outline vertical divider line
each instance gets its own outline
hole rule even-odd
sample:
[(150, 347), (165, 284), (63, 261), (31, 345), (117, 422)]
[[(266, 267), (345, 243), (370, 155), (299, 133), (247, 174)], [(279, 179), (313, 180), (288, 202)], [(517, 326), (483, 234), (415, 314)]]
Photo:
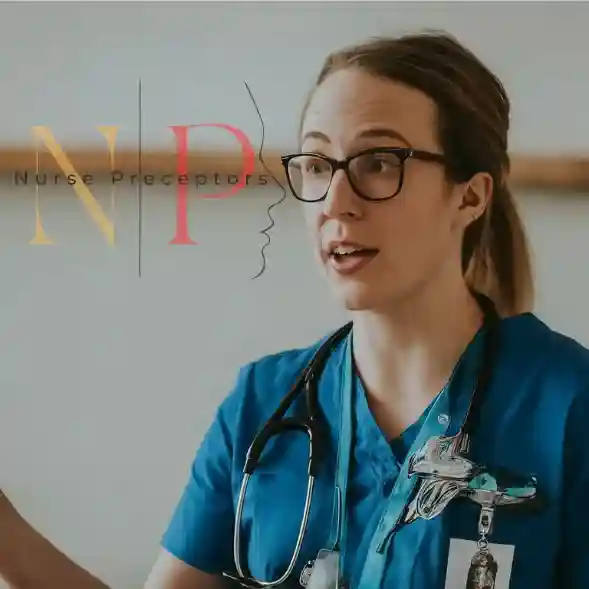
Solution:
[(143, 139), (142, 135), (143, 129), (143, 120), (142, 81), (139, 77), (138, 84), (138, 171), (139, 179), (137, 196), (138, 222), (138, 256), (137, 260), (138, 276), (141, 277), (142, 265), (142, 247), (143, 225), (143, 210), (142, 165), (142, 145)]

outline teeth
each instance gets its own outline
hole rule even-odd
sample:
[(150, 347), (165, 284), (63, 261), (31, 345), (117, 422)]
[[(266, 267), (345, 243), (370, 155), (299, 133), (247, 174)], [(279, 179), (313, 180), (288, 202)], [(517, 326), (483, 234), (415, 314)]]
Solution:
[(353, 247), (347, 246), (338, 246), (333, 249), (333, 253), (339, 255), (345, 255), (349, 254), (354, 253), (361, 250), (358, 249)]

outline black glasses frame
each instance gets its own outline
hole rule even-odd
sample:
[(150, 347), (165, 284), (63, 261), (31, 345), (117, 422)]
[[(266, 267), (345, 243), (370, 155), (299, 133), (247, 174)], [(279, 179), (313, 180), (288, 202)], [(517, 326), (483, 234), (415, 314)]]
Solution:
[[(441, 154), (417, 149), (397, 147), (376, 147), (361, 151), (342, 160), (338, 160), (324, 155), (311, 152), (306, 152), (283, 155), (281, 159), (290, 189), (295, 198), (302, 202), (319, 202), (325, 200), (336, 172), (340, 169), (344, 171), (350, 184), (358, 196), (364, 200), (372, 202), (387, 201), (397, 196), (401, 191), (404, 183), (405, 171), (405, 162), (410, 158), (430, 162), (446, 164), (446, 158)], [(362, 156), (380, 153), (389, 153), (398, 156), (400, 163), (400, 174), (397, 189), (390, 196), (376, 199), (365, 194), (356, 186), (349, 172), (349, 166), (356, 159)], [(293, 185), (289, 172), (289, 165), (292, 160), (301, 156), (311, 156), (323, 160), (331, 165), (331, 177), (324, 194), (316, 199), (302, 199), (297, 193)]]

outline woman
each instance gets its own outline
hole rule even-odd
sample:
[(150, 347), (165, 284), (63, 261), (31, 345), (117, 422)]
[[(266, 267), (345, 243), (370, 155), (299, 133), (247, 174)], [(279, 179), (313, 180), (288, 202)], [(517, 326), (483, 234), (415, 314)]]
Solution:
[[(314, 249), (337, 298), (353, 316), (352, 334), (341, 341), (327, 359), (319, 388), (319, 402), (327, 424), (327, 459), (317, 478), (307, 532), (290, 583), (295, 587), (313, 571), (304, 566), (322, 551), (319, 564), (339, 566), (345, 588), (459, 589), (489, 585), (499, 589), (579, 588), (589, 586), (589, 515), (582, 498), (589, 490), (589, 393), (589, 353), (577, 343), (549, 329), (531, 313), (532, 277), (523, 228), (507, 185), (509, 102), (502, 85), (472, 54), (447, 35), (425, 34), (373, 41), (329, 55), (305, 107), (300, 127), (301, 154), (283, 158), (293, 194), (301, 201)], [(254, 362), (242, 370), (232, 394), (225, 400), (194, 461), (186, 489), (163, 540), (164, 551), (147, 584), (148, 589), (222, 588), (222, 572), (235, 576), (233, 541), (235, 512), (248, 448), (319, 347), (318, 343), (306, 349), (286, 351)], [(271, 444), (249, 482), (240, 525), (242, 571), (264, 581), (278, 580), (287, 568), (296, 544), (307, 488), (307, 439), (300, 434), (283, 434)], [(501, 316), (493, 332), (498, 343), (490, 380), (472, 439), (472, 461), (488, 468), (475, 480), (441, 480), (436, 474), (470, 466), (453, 455), (455, 448), (426, 447), (413, 461), (414, 472), (433, 475), (422, 483), (436, 501), (419, 503), (407, 490), (408, 457), (437, 435), (458, 433), (485, 356), (494, 313), (480, 293), (489, 294)], [(351, 397), (353, 436), (345, 496), (344, 526), (339, 553), (333, 550), (338, 509), (335, 487), (336, 460), (346, 460), (344, 407)], [(523, 479), (520, 495), (506, 482), (507, 497), (492, 493), (502, 467)], [(407, 523), (388, 518), (402, 496)], [(304, 415), (303, 399), (292, 411)], [(421, 516), (429, 509), (438, 515), (428, 520)], [(499, 504), (482, 510), (486, 498)], [(422, 436), (425, 423), (434, 435)], [(540, 502), (524, 500), (535, 493)]]
[[(492, 586), (496, 589), (577, 589), (589, 585), (589, 515), (582, 500), (589, 487), (588, 391), (589, 354), (581, 345), (551, 330), (531, 313), (532, 277), (524, 232), (507, 185), (509, 103), (501, 84), (473, 55), (448, 35), (426, 34), (371, 41), (329, 56), (305, 107), (300, 128), (300, 154), (283, 157), (292, 192), (301, 201), (314, 249), (337, 298), (351, 314), (354, 326), (333, 345), (320, 374), (318, 400), (324, 425), (323, 450), (300, 554), (284, 585), (326, 589), (339, 581), (349, 588), (457, 589)], [(307, 348), (268, 356), (242, 368), (232, 393), (225, 399), (194, 460), (186, 488), (162, 542), (163, 550), (146, 583), (146, 589), (214, 589), (228, 586), (241, 573), (266, 581), (278, 580), (288, 568), (296, 544), (307, 491), (308, 439), (295, 432), (272, 438), (249, 482), (239, 528), (241, 571), (234, 562), (234, 520), (249, 446), (327, 338)], [(286, 414), (306, 417), (303, 395)]]

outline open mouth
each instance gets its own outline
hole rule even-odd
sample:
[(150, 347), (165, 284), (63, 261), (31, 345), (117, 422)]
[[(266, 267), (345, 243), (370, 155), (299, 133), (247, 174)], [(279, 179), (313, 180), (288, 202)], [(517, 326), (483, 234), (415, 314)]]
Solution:
[(349, 274), (358, 271), (367, 265), (378, 253), (379, 249), (350, 246), (335, 246), (329, 253), (329, 259), (333, 268), (338, 272), (342, 274)]
[(368, 248), (364, 248), (345, 246), (337, 246), (331, 250), (330, 254), (332, 258), (339, 259), (370, 256), (375, 255), (379, 251), (376, 249)]

